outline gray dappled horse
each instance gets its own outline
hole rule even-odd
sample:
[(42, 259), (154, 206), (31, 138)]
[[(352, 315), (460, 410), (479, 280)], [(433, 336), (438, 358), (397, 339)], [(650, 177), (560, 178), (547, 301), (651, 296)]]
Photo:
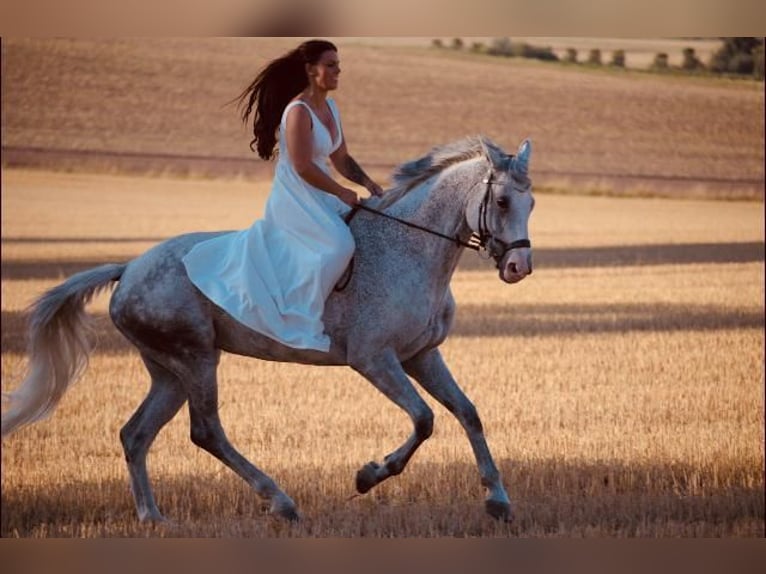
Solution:
[(359, 373), (408, 414), (415, 426), (411, 436), (380, 463), (369, 462), (356, 475), (356, 489), (362, 494), (391, 476), (401, 473), (414, 452), (432, 433), (433, 412), (417, 392), (408, 375), (455, 415), (468, 435), (487, 494), (486, 511), (496, 518), (510, 520), (511, 504), (486, 443), (477, 411), (455, 382), (438, 349), (450, 331), (456, 306), (448, 284), (464, 249), (475, 231), (498, 266), (501, 280), (515, 284), (532, 272), (528, 221), (534, 202), (527, 173), (531, 150), (528, 140), (522, 143), (516, 156), (509, 156), (485, 138), (470, 138), (432, 150), (429, 155), (399, 167), (394, 176), (394, 187), (380, 198), (370, 198), (349, 222), (356, 241), (355, 263), (347, 286), (328, 297), (323, 320), (332, 344), (329, 352), (288, 348), (243, 326), (203, 296), (188, 279), (181, 259), (196, 243), (214, 237), (217, 233), (191, 233), (166, 240), (127, 264), (108, 264), (77, 274), (41, 296), (32, 307), (29, 324), (30, 360), (27, 377), (9, 397), (9, 405), (2, 418), (2, 436), (46, 416), (57, 404), (68, 387), (84, 371), (90, 349), (85, 333), (85, 304), (101, 290), (119, 281), (110, 301), (110, 315), (118, 330), (137, 347), (152, 379), (148, 395), (120, 432), (138, 515), (141, 520), (163, 520), (154, 499), (146, 467), (147, 451), (159, 431), (188, 400), (192, 442), (211, 453), (244, 479), (270, 506), (271, 513), (293, 520), (298, 517), (295, 503), (272, 479), (245, 459), (228, 441), (219, 418), (216, 371), (221, 351), (269, 360), (318, 365), (347, 365)]

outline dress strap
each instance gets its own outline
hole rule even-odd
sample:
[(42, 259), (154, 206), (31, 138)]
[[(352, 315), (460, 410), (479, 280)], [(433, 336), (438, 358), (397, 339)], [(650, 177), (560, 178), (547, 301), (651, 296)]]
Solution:
[(288, 103), (286, 107), (285, 108), (284, 113), (287, 113), (291, 107), (298, 104), (304, 106), (310, 110), (310, 108), (306, 102), (302, 100), (298, 99), (299, 100), (294, 100)]
[(285, 108), (282, 115), (282, 125), (286, 121), (287, 115), (291, 108), (297, 105), (303, 105), (309, 112), (313, 126), (313, 114), (310, 108), (307, 103), (301, 100), (294, 100), (289, 102)]

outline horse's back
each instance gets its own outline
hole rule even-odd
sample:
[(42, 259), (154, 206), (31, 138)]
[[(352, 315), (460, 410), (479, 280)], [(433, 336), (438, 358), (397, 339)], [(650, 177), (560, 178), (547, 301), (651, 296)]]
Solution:
[(182, 259), (194, 246), (203, 241), (217, 237), (232, 232), (199, 232), (181, 235), (166, 240), (153, 247), (140, 256), (129, 262), (123, 274), (116, 294), (120, 292), (129, 292), (139, 289), (146, 291), (173, 291), (184, 287), (184, 283), (190, 283), (184, 267)]

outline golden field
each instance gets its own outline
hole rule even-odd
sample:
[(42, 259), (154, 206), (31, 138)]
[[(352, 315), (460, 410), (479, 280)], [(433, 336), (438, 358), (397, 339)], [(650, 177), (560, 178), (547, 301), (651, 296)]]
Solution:
[[(265, 515), (259, 500), (240, 479), (190, 442), (185, 409), (161, 432), (148, 457), (160, 509), (174, 522), (164, 526), (140, 525), (135, 518), (118, 432), (148, 389), (148, 378), (138, 357), (105, 318), (106, 295), (88, 307), (96, 317), (97, 346), (85, 377), (73, 387), (50, 418), (16, 433), (2, 444), (2, 537), (186, 536), (495, 536), (764, 536), (764, 219), (762, 203), (574, 196), (539, 193), (530, 231), (537, 263), (535, 274), (516, 286), (505, 285), (472, 254), (466, 253), (452, 283), (459, 309), (454, 331), (443, 347), (448, 363), (481, 414), (489, 443), (515, 505), (516, 521), (500, 525), (484, 514), (478, 474), (464, 433), (448, 412), (428, 398), (436, 414), (435, 431), (403, 472), (362, 497), (353, 497), (355, 471), (368, 460), (378, 460), (411, 432), (408, 418), (350, 369), (303, 367), (224, 355), (219, 372), (221, 414), (228, 435), (245, 456), (280, 482), (298, 504), (305, 520), (292, 526)], [(2, 185), (2, 390), (15, 386), (24, 370), (23, 310), (34, 297), (72, 272), (100, 262), (128, 260), (166, 236), (193, 230), (244, 227), (261, 213), (269, 182), (152, 178), (4, 170)]]

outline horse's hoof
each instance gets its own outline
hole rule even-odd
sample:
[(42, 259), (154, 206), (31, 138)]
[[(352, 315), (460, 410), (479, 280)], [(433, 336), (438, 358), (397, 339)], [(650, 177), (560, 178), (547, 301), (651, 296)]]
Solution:
[(377, 476), (377, 470), (380, 468), (378, 464), (374, 462), (370, 462), (362, 467), (356, 474), (356, 489), (360, 494), (364, 494), (374, 487), (378, 483)]
[(289, 508), (280, 511), (279, 516), (283, 518), (292, 523), (296, 523), (300, 522), (301, 518), (296, 509), (294, 508)]
[(295, 506), (291, 505), (283, 505), (278, 507), (274, 505), (271, 509), (270, 513), (274, 516), (281, 518), (293, 523), (299, 522), (301, 518)]
[(171, 526), (174, 524), (158, 511), (156, 512), (151, 512), (139, 517), (139, 522), (143, 524), (154, 526)]
[(485, 508), (487, 513), (494, 518), (500, 521), (508, 523), (513, 522), (513, 513), (510, 504), (504, 501), (500, 501), (491, 499), (485, 500)]
[(272, 501), (270, 509), (271, 514), (287, 520), (291, 522), (296, 522), (300, 521), (300, 516), (297, 511), (295, 503), (286, 495), (284, 495), (275, 497)]

